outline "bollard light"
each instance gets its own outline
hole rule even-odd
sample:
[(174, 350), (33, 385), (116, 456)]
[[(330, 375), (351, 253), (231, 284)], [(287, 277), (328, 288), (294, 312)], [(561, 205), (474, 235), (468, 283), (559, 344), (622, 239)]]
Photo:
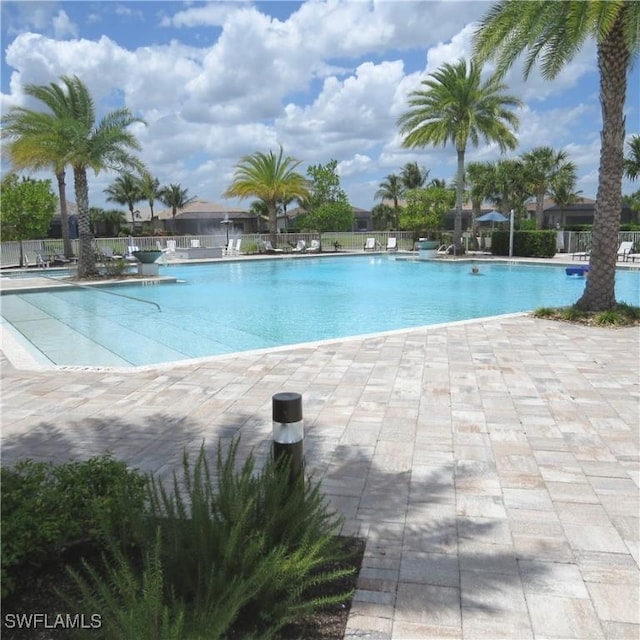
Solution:
[(303, 449), (304, 433), (302, 407), (302, 397), (299, 393), (283, 392), (272, 396), (272, 412), (273, 420), (272, 424), (273, 452), (275, 462), (283, 461), (290, 465), (290, 479), (294, 481), (301, 477), (304, 464), (304, 454)]

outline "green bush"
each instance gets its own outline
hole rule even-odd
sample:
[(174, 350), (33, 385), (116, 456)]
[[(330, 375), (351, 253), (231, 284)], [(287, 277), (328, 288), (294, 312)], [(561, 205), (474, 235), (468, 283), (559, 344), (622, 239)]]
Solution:
[(79, 541), (90, 539), (101, 544), (110, 533), (125, 539), (131, 525), (124, 514), (144, 508), (146, 477), (107, 455), (80, 462), (71, 462), (59, 465), (29, 460), (20, 461), (11, 469), (1, 468), (2, 496), (2, 537), (0, 546), (2, 567), (2, 597), (11, 592), (14, 585), (12, 570), (24, 563), (39, 565), (58, 556), (64, 548)]
[[(354, 573), (352, 569), (342, 567), (346, 555), (334, 540), (342, 520), (329, 511), (317, 485), (305, 477), (293, 488), (289, 482), (289, 470), (269, 461), (258, 471), (252, 454), (239, 468), (237, 461), (238, 442), (234, 440), (225, 455), (218, 447), (215, 478), (211, 474), (202, 448), (193, 466), (185, 454), (181, 478), (175, 475), (170, 489), (150, 478), (149, 489), (149, 510), (134, 523), (134, 534), (141, 549), (148, 549), (157, 544), (156, 555), (143, 557), (143, 577), (133, 580), (132, 564), (116, 551), (106, 565), (117, 568), (105, 578), (94, 571), (85, 578), (75, 575), (82, 590), (84, 608), (102, 611), (104, 617), (124, 621), (121, 629), (143, 628), (145, 617), (153, 612), (156, 628), (160, 619), (170, 629), (179, 624), (184, 638), (213, 640), (227, 635), (233, 626), (238, 637), (272, 638), (282, 627), (311, 613), (319, 607), (347, 600), (351, 593), (324, 596), (321, 588)], [(144, 580), (162, 575), (164, 599), (143, 600)], [(135, 633), (116, 633), (102, 637), (135, 638)]]
[[(528, 257), (553, 257), (556, 252), (556, 232), (551, 230), (543, 231), (514, 231), (513, 256)], [(509, 231), (494, 231), (492, 234), (492, 252), (496, 255), (509, 256)]]

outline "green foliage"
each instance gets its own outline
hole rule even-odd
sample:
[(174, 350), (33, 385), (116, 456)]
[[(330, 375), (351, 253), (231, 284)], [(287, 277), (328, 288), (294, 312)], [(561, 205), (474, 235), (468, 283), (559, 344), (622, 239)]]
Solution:
[[(556, 232), (552, 230), (545, 231), (514, 231), (513, 252), (513, 256), (530, 257), (553, 257), (556, 252)], [(504, 256), (509, 255), (509, 231), (494, 231), (492, 234), (492, 252), (496, 255), (500, 255)]]
[(552, 308), (548, 308), (544, 307), (536, 310), (533, 313), (534, 317), (541, 318), (549, 318), (555, 316), (556, 310)]
[(22, 563), (41, 564), (62, 551), (67, 545), (89, 538), (101, 543), (108, 532), (116, 532), (124, 539), (128, 538), (130, 523), (124, 512), (141, 510), (144, 500), (145, 477), (107, 455), (80, 462), (71, 462), (60, 465), (29, 460), (20, 461), (12, 469), (0, 469), (2, 484), (2, 529), (1, 554), (3, 571), (2, 595), (6, 595), (13, 587), (11, 569)]
[(431, 186), (426, 188), (410, 190), (406, 194), (406, 206), (400, 212), (400, 228), (407, 230), (411, 230), (422, 236), (431, 237), (444, 226), (444, 219), (447, 212), (453, 207), (455, 200), (455, 194), (452, 190), (436, 186)]
[(307, 174), (311, 179), (309, 196), (304, 200), (304, 207), (308, 213), (298, 217), (296, 223), (301, 229), (321, 232), (332, 231), (351, 231), (353, 224), (353, 210), (344, 191), (340, 185), (340, 179), (337, 172), (337, 160), (331, 160), (325, 165), (312, 165), (308, 167)]
[(535, 311), (533, 315), (539, 318), (546, 318), (556, 320), (561, 320), (589, 325), (602, 326), (634, 326), (640, 323), (640, 307), (638, 307), (624, 303), (618, 303), (615, 308), (602, 312), (593, 312), (579, 308), (575, 305), (569, 307), (553, 308), (542, 308)]
[(175, 476), (171, 492), (153, 481), (150, 486), (151, 517), (142, 521), (142, 538), (148, 540), (151, 532), (159, 525), (162, 535), (161, 555), (166, 579), (176, 594), (190, 602), (187, 625), (192, 632), (208, 629), (208, 639), (221, 636), (236, 619), (256, 621), (260, 628), (246, 630), (268, 639), (284, 625), (331, 601), (343, 601), (348, 594), (326, 599), (308, 594), (312, 588), (342, 577), (349, 571), (342, 569), (318, 570), (343, 556), (334, 547), (333, 539), (340, 525), (340, 519), (328, 511), (318, 485), (305, 478), (297, 489), (290, 487), (288, 469), (282, 470), (269, 460), (261, 471), (256, 470), (252, 454), (236, 472), (238, 442), (234, 440), (225, 456), (219, 446), (216, 467), (217, 490), (215, 491), (203, 448), (193, 466), (184, 456), (182, 481)]
[[(101, 627), (93, 632), (94, 637), (109, 640), (185, 640), (185, 608), (182, 602), (171, 599), (170, 604), (165, 604), (165, 583), (160, 556), (161, 542), (159, 530), (153, 547), (143, 551), (141, 573), (117, 545), (111, 544), (109, 555), (103, 554), (104, 571), (100, 572), (83, 560), (84, 575), (69, 568), (68, 571), (77, 587), (87, 611), (100, 612)], [(77, 602), (64, 596), (71, 611), (77, 606)], [(77, 632), (79, 637), (86, 637), (86, 630)]]
[(28, 178), (19, 179), (15, 174), (9, 174), (2, 181), (0, 185), (0, 221), (4, 240), (23, 240), (46, 237), (50, 225), (56, 209), (57, 198), (51, 190), (51, 180), (35, 180)]
[(381, 231), (389, 229), (393, 225), (394, 217), (394, 211), (392, 207), (384, 203), (379, 203), (373, 207), (371, 211), (374, 230), (378, 230)]
[(126, 260), (122, 258), (118, 258), (104, 262), (101, 268), (102, 273), (105, 277), (114, 278), (121, 277), (127, 270), (130, 264)]

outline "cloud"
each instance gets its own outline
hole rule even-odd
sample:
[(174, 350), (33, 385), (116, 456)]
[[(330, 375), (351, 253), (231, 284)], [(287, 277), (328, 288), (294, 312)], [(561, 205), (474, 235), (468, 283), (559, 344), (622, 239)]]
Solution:
[(77, 36), (77, 27), (69, 18), (66, 12), (61, 9), (53, 19), (53, 25), (54, 35), (56, 39), (62, 39), (69, 36), (73, 37)]

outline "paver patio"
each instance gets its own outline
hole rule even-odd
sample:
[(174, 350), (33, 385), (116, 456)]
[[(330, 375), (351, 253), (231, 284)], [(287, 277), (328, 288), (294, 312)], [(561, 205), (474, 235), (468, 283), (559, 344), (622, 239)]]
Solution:
[(639, 638), (639, 514), (640, 334), (636, 328), (591, 328), (521, 316), (508, 316), (313, 345), (234, 355), (133, 370), (51, 369), (17, 369), (2, 355), (2, 464), (26, 457), (60, 460), (88, 457), (108, 451), (140, 468), (163, 476), (178, 465), (184, 449), (215, 448), (217, 442), (241, 433), (243, 448), (256, 447), (260, 456), (269, 455), (272, 394), (291, 390), (303, 394), (308, 469), (321, 479), (331, 502), (345, 517), (344, 533), (366, 537), (365, 556), (345, 638), (408, 640), (434, 638)]

